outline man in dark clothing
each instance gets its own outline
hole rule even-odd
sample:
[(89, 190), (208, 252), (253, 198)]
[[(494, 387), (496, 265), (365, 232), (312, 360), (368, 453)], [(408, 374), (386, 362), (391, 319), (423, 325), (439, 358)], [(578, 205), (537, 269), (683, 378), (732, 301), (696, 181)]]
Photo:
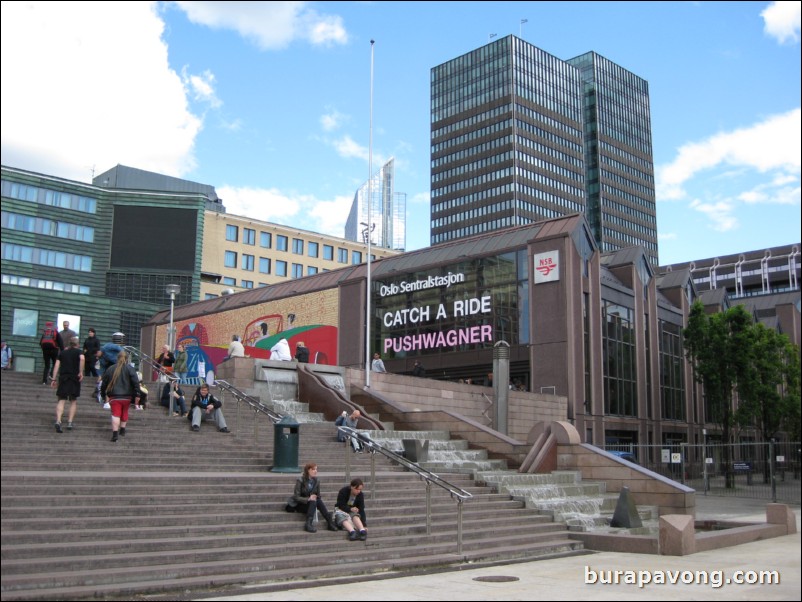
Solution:
[(58, 399), (56, 411), (55, 430), (59, 433), (63, 433), (61, 421), (66, 401), (70, 400), (67, 429), (71, 431), (77, 408), (77, 399), (80, 394), (80, 386), (83, 378), (85, 358), (82, 352), (78, 348), (78, 338), (74, 337), (69, 341), (68, 348), (61, 352), (55, 363), (51, 387), (57, 387), (57, 395)]
[(419, 361), (416, 360), (412, 371), (412, 375), (416, 377), (425, 377), (425, 370)]
[(77, 337), (77, 333), (70, 328), (70, 322), (65, 320), (63, 323), (63, 330), (59, 332), (62, 341), (62, 345), (61, 350), (68, 349), (70, 340), (74, 337)]
[(83, 349), (85, 360), (84, 376), (89, 376), (98, 377), (99, 375), (96, 366), (100, 350), (100, 342), (96, 335), (95, 329), (91, 328), (88, 331), (88, 336), (84, 342)]
[(196, 432), (200, 430), (200, 425), (202, 420), (211, 420), (215, 421), (219, 431), (223, 433), (229, 433), (221, 408), (222, 403), (209, 392), (209, 386), (204, 382), (193, 397), (191, 403), (191, 407), (189, 416), (192, 422), (192, 431)]
[(60, 335), (55, 327), (54, 322), (47, 321), (40, 342), (44, 363), (42, 384), (48, 384), (51, 377), (51, 370), (58, 359), (60, 351), (63, 349), (64, 345)]
[(310, 354), (309, 353), (309, 349), (305, 346), (304, 342), (298, 342), (296, 348), (295, 359), (300, 363), (308, 363)]
[(348, 531), (348, 539), (354, 542), (358, 539), (363, 541), (367, 539), (366, 516), (363, 490), (364, 484), (361, 479), (355, 478), (346, 486), (339, 490), (333, 518), (337, 527)]

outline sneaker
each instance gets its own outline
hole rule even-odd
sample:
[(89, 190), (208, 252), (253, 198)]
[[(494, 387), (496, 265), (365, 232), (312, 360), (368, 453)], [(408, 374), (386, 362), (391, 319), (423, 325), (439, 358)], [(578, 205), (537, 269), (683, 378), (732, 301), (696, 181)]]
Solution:
[(230, 433), (230, 430), (226, 427), (225, 427), (221, 429), (220, 428), (219, 432), (224, 433)]
[(351, 541), (357, 541), (358, 537), (357, 533), (354, 529), (353, 531), (349, 532), (348, 536), (348, 540)]
[(119, 434), (120, 437), (124, 437), (126, 434), (126, 428), (124, 427), (120, 427)]
[(179, 413), (180, 412), (173, 412), (173, 417), (177, 417), (182, 416), (184, 416)]
[(72, 430), (73, 428), (73, 424), (72, 422), (68, 422), (67, 424), (67, 428), (68, 430)]
[(367, 538), (367, 534), (366, 530), (361, 530), (359, 533), (359, 538), (361, 541), (365, 541)]
[(135, 405), (136, 410), (140, 411), (144, 409), (143, 408), (141, 405), (137, 405), (136, 407)]
[(118, 433), (117, 431), (113, 431), (111, 441), (115, 443), (118, 442)]
[(192, 431), (197, 432), (201, 431), (199, 425), (193, 425), (192, 427)]
[(61, 423), (56, 422), (54, 426), (57, 433), (63, 433), (62, 427)]
[(103, 406), (103, 409), (110, 409), (110, 405), (107, 401)]

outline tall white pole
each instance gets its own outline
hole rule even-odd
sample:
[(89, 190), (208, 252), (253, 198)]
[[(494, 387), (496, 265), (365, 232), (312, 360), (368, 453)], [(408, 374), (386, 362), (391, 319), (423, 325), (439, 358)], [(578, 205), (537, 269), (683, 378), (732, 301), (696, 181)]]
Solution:
[(372, 206), (372, 133), (373, 111), (373, 87), (374, 65), (374, 40), (370, 40), (371, 48), (370, 83), (370, 113), (369, 136), (369, 166), (367, 212), (367, 230), (368, 234), (367, 247), (366, 305), (365, 351), (366, 357), (366, 387), (370, 387), (371, 361), (371, 268)]

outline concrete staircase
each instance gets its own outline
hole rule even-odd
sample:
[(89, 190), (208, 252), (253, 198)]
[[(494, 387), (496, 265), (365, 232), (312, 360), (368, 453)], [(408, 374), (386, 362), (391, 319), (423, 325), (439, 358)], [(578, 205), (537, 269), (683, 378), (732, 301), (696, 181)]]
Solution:
[[(549, 516), (553, 520), (565, 523), (571, 531), (611, 531), (609, 525), (615, 510), (619, 495), (607, 493), (605, 481), (583, 481), (580, 471), (554, 471), (548, 474), (508, 472), (494, 471), (474, 474), (476, 481), (491, 486), (497, 491), (509, 494), (514, 499), (522, 501), (527, 507)], [(638, 506), (638, 512), (643, 521), (656, 521), (658, 517), (658, 509), (654, 506)]]
[[(91, 399), (88, 385), (80, 402), (74, 430), (59, 434), (52, 428), (56, 394), (31, 374), (3, 372), (0, 417), (2, 508), (2, 600), (110, 600), (162, 596), (198, 597), (212, 590), (222, 595), (282, 588), (290, 581), (329, 577), (364, 578), (381, 573), (456, 567), (468, 563), (499, 563), (583, 553), (581, 542), (570, 540), (565, 525), (526, 509), (523, 502), (458, 472), (440, 472), (440, 476), (474, 495), (463, 504), (463, 541), (460, 555), (457, 544), (457, 506), (448, 493), (433, 485), (431, 531), (425, 532), (426, 486), (416, 474), (403, 470), (379, 454), (353, 454), (336, 441), (334, 425), (327, 423), (301, 424), (298, 443), (299, 463), (318, 462), (325, 502), (332, 508), (338, 489), (356, 475), (365, 480), (369, 535), (367, 542), (348, 542), (343, 532), (304, 533), (302, 515), (284, 513), (283, 506), (298, 475), (272, 472), (274, 428), (260, 416), (227, 400), (223, 408), (232, 434), (220, 434), (207, 422), (198, 434), (190, 431), (187, 419), (169, 417), (156, 402), (147, 411), (131, 411), (127, 435), (117, 445), (110, 442), (109, 412)], [(158, 384), (150, 387), (152, 400), (158, 398)]]

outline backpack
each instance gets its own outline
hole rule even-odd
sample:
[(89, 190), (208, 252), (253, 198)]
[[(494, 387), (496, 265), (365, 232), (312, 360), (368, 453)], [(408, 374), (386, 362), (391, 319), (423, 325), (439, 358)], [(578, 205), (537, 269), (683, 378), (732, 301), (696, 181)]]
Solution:
[(57, 331), (53, 328), (46, 328), (43, 333), (42, 337), (40, 341), (40, 347), (43, 349), (54, 349), (58, 348), (57, 339)]

